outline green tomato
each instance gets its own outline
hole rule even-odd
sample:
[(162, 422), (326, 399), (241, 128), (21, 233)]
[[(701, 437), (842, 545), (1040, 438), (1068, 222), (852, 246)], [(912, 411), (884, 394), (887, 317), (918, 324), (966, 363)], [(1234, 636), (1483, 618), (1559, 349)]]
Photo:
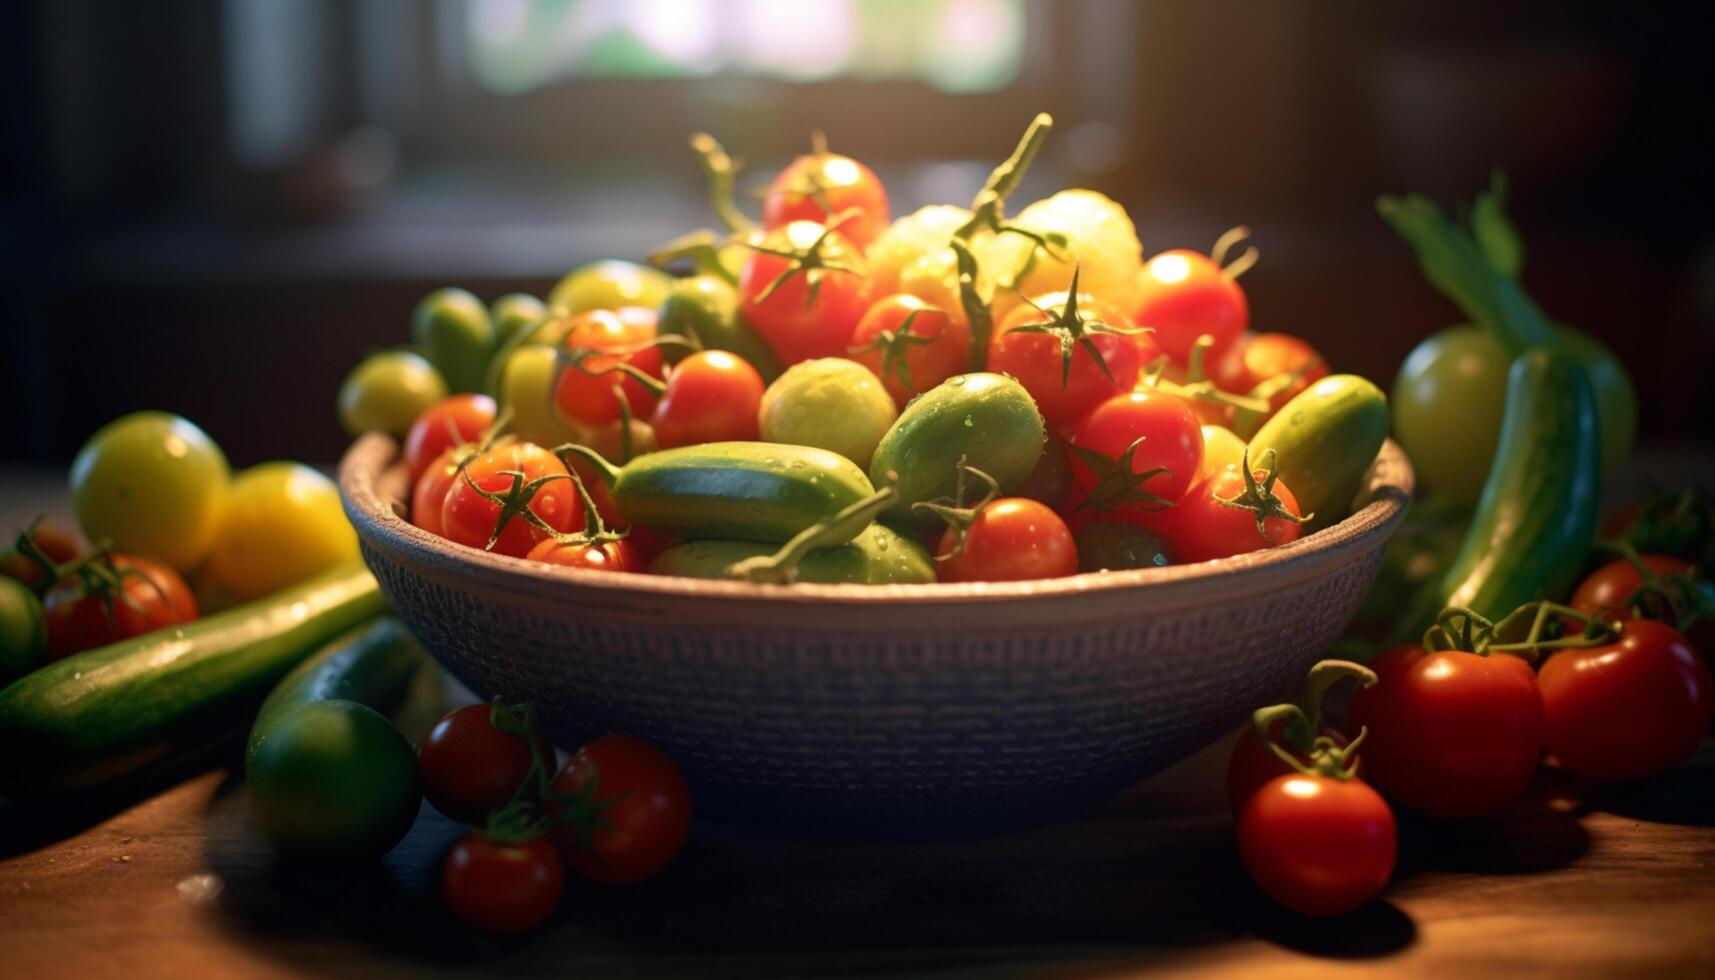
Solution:
[(267, 841), (291, 857), (330, 859), (376, 859), (403, 839), (417, 817), (420, 801), (418, 766), (412, 746), (387, 718), (367, 706), (346, 700), (327, 700), (304, 703), (276, 722), (268, 738), (257, 747), (247, 775), (252, 812)]
[[(716, 275), (697, 275), (678, 280), (660, 307), (657, 326), (658, 334), (678, 334), (696, 338), (704, 348), (728, 351), (741, 357), (753, 366), (766, 382), (776, 380), (783, 370), (779, 360), (772, 350), (739, 313), (737, 292), (734, 286)], [(668, 347), (663, 355), (674, 364), (689, 353), (677, 347)]]
[(43, 606), (35, 593), (22, 583), (8, 577), (0, 576), (0, 687), (5, 685), (42, 665), (45, 661), (46, 641)]
[(413, 313), (413, 337), (416, 344), (440, 372), (453, 392), (481, 391), (485, 370), (496, 343), (496, 330), (488, 310), (476, 296), (462, 289), (444, 288), (430, 293), (419, 302)]
[(667, 274), (647, 266), (619, 260), (604, 260), (580, 267), (566, 275), (551, 291), (548, 298), (548, 306), (557, 312), (574, 314), (594, 309), (616, 309), (627, 306), (658, 308), (666, 298), (674, 280)]
[(401, 439), (419, 415), (448, 395), (447, 383), (440, 373), (428, 360), (413, 352), (395, 350), (372, 354), (359, 363), (343, 382), (338, 395), (338, 411), (341, 423), (348, 434), (354, 437), (370, 431), (380, 431)]
[(1590, 335), (1574, 328), (1560, 325), (1562, 346), (1584, 366), (1595, 390), (1602, 441), (1602, 467), (1604, 474), (1611, 473), (1626, 461), (1634, 444), (1638, 419), (1637, 392), (1624, 367), (1611, 350)]
[(511, 338), (541, 322), (547, 315), (547, 307), (540, 299), (525, 293), (513, 293), (500, 297), (490, 307), (490, 317), (495, 327), (497, 349), (506, 345)]
[(1390, 396), (1394, 435), (1406, 452), (1425, 487), (1450, 502), (1474, 507), (1488, 474), (1498, 441), (1511, 359), (1496, 338), (1478, 328), (1459, 326), (1438, 332), (1420, 343), (1404, 360)]
[(1073, 533), (1081, 572), (1112, 571), (1166, 566), (1171, 561), (1162, 538), (1152, 530), (1129, 523), (1097, 520), (1084, 525)]
[(510, 413), (510, 432), (523, 440), (550, 447), (580, 441), (575, 431), (562, 420), (554, 409), (553, 392), (558, 365), (555, 349), (544, 344), (527, 344), (510, 353), (500, 371), (495, 391), (497, 401), (503, 410)]
[(760, 433), (763, 441), (811, 446), (839, 453), (866, 470), (881, 440), (898, 416), (893, 399), (876, 376), (859, 363), (839, 358), (805, 360), (786, 370), (764, 393), (759, 414)]
[(90, 541), (110, 540), (120, 550), (144, 553), (185, 572), (196, 566), (209, 551), (217, 532), (228, 493), (230, 470), (222, 450), (203, 430), (182, 417), (162, 412), (137, 412), (118, 419), (98, 430), (77, 454), (70, 472), (70, 487), (79, 523)]
[(359, 558), (357, 538), (343, 511), (337, 486), (319, 471), (295, 462), (270, 462), (243, 471), (232, 482), (220, 530), (200, 576), (198, 585), (220, 605), (260, 598)]

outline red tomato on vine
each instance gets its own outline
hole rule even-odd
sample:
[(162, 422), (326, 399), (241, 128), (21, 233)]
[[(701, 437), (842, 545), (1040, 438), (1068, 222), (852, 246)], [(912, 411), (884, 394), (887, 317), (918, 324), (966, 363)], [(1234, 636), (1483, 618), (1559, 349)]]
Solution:
[(738, 290), (741, 316), (761, 335), (786, 366), (814, 358), (843, 357), (856, 326), (873, 299), (863, 252), (840, 230), (844, 224), (825, 225), (810, 221), (793, 221), (769, 233), (760, 243), (755, 243), (739, 277)]
[(615, 422), (623, 417), (622, 401), (633, 417), (647, 418), (654, 408), (657, 396), (652, 387), (624, 371), (624, 367), (658, 381), (662, 374), (662, 353), (653, 343), (655, 336), (654, 315), (648, 311), (614, 311), (597, 309), (573, 315), (562, 341), (561, 362), (557, 369), (553, 396), (556, 410), (567, 420), (589, 426), (600, 426)]
[(813, 152), (796, 158), (776, 176), (769, 186), (763, 201), (763, 224), (768, 229), (776, 229), (797, 221), (825, 223), (844, 213), (856, 212), (843, 228), (843, 232), (858, 249), (865, 250), (887, 228), (891, 218), (887, 195), (879, 178), (865, 165), (847, 156), (829, 152), (818, 133), (813, 135)]
[(1075, 484), (1096, 510), (1120, 520), (1140, 522), (1153, 512), (1172, 506), (1188, 493), (1201, 464), (1203, 451), (1201, 422), (1185, 400), (1172, 394), (1148, 388), (1126, 391), (1099, 404), (1073, 428), (1069, 443)]

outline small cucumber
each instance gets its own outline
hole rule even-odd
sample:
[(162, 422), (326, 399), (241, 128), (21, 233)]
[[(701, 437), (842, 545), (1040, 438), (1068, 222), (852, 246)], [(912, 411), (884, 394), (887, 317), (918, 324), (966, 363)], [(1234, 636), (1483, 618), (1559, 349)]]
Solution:
[(785, 542), (811, 525), (826, 520), (875, 493), (860, 467), (836, 453), (810, 447), (754, 442), (724, 442), (669, 449), (640, 456), (623, 467), (615, 467), (590, 450), (579, 453), (596, 466), (611, 487), (612, 498), (627, 521), (681, 538)]
[(1517, 357), (1511, 366), (1500, 438), (1493, 464), (1462, 547), (1449, 570), (1425, 590), (1403, 618), (1397, 638), (1419, 637), (1441, 608), (1463, 606), (1496, 621), (1527, 601), (1561, 598), (1584, 564), (1597, 523), (1602, 450), (1597, 399), (1587, 373), (1574, 354), (1540, 347)]
[[(922, 546), (878, 524), (872, 524), (847, 544), (811, 550), (797, 565), (796, 582), (831, 584), (931, 584), (937, 578), (933, 560)], [(760, 542), (727, 540), (701, 540), (682, 543), (660, 553), (648, 568), (651, 573), (710, 579), (727, 579), (727, 569), (736, 562), (773, 553), (774, 547)]]
[(1254, 434), (1247, 447), (1252, 467), (1260, 465), (1266, 452), (1273, 449), (1279, 479), (1292, 491), (1302, 512), (1315, 515), (1307, 531), (1328, 527), (1344, 518), (1362, 485), (1363, 479), (1385, 440), (1390, 426), (1386, 398), (1373, 383), (1356, 375), (1335, 375), (1322, 379), (1290, 400)]
[(1020, 485), (1031, 475), (1042, 455), (1047, 435), (1043, 418), (1025, 388), (1011, 377), (992, 373), (974, 373), (952, 377), (909, 403), (878, 446), (870, 466), (870, 479), (877, 488), (894, 486), (901, 497), (883, 519), (910, 528), (932, 528), (940, 519), (911, 511), (914, 504), (954, 494), (960, 460), (994, 478), (1004, 493)]
[(296, 665), (326, 641), (388, 608), (373, 576), (360, 565), (352, 565), (267, 597), (180, 627), (156, 631), (122, 642), (73, 655), (27, 675), (0, 692), (0, 792), (33, 795), (83, 787), (129, 773), (247, 722), (273, 686)]
[(427, 654), (398, 619), (385, 617), (342, 636), (298, 666), (271, 693), (260, 710), (246, 745), (245, 766), (252, 811), (261, 834), (281, 853), (295, 856), (360, 859), (376, 857), (391, 849), (413, 825), (420, 803), (417, 758), (410, 743), (385, 716), (399, 706), (417, 673), (431, 665)]
[[(676, 334), (693, 337), (706, 349), (724, 350), (740, 356), (754, 367), (766, 382), (777, 379), (784, 369), (775, 353), (739, 313), (736, 288), (717, 275), (703, 274), (677, 280), (660, 307), (657, 329), (659, 335)], [(678, 348), (668, 347), (667, 354), (670, 361), (683, 354)]]

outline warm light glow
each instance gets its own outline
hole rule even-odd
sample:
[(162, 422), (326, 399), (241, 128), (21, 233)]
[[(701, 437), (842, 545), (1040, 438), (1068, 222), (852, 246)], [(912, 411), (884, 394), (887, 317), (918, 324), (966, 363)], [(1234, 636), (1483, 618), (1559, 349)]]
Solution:
[(857, 183), (860, 175), (856, 162), (848, 158), (838, 157), (828, 159), (823, 166), (823, 173), (828, 180), (839, 186), (845, 186)]
[(713, 59), (718, 33), (710, 6), (698, 3), (685, 4), (679, 0), (633, 0), (627, 11), (628, 25), (642, 43), (656, 53), (672, 61), (695, 64)]
[(1433, 680), (1445, 680), (1453, 675), (1453, 667), (1450, 661), (1444, 658), (1433, 661), (1423, 669), (1423, 676)]
[(1150, 275), (1159, 282), (1166, 284), (1174, 284), (1184, 281), (1190, 273), (1190, 264), (1184, 256), (1173, 254), (1162, 254), (1149, 261)]
[(1287, 795), (1301, 799), (1307, 799), (1315, 797), (1319, 792), (1319, 786), (1315, 780), (1303, 777), (1289, 779), (1281, 788)]
[(806, 3), (801, 0), (747, 0), (738, 7), (737, 20), (740, 30), (740, 53), (744, 60), (760, 68), (776, 71), (788, 77), (808, 79), (835, 75), (845, 68), (852, 54), (856, 37), (856, 24), (849, 0), (822, 0), (816, 3)]

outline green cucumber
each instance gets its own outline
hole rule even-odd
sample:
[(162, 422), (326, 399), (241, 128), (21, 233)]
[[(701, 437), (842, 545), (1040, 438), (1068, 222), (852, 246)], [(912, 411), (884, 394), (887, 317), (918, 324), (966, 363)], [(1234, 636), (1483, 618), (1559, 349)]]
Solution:
[(261, 834), (283, 855), (359, 859), (376, 857), (391, 849), (413, 825), (421, 801), (416, 755), (411, 744), (385, 716), (398, 708), (417, 674), (432, 664), (421, 646), (397, 618), (384, 617), (341, 636), (295, 668), (264, 701), (246, 744), (245, 765), (252, 811)]
[(1387, 436), (1390, 423), (1385, 395), (1372, 382), (1355, 375), (1332, 375), (1317, 382), (1290, 400), (1256, 432), (1247, 446), (1251, 466), (1261, 466), (1269, 449), (1275, 452), (1274, 464), (1280, 479), (1293, 494), (1302, 513), (1315, 515), (1307, 530), (1313, 531), (1336, 523), (1347, 515), (1368, 471)]
[[(830, 584), (923, 584), (937, 581), (934, 563), (924, 547), (879, 524), (872, 524), (849, 543), (810, 551), (797, 565), (796, 582)], [(650, 573), (709, 579), (727, 579), (727, 568), (742, 560), (770, 555), (776, 550), (773, 546), (753, 541), (701, 540), (682, 543), (660, 553), (649, 566)]]
[[(717, 275), (703, 273), (676, 281), (660, 307), (656, 333), (662, 335), (677, 334), (696, 339), (704, 349), (724, 350), (737, 355), (752, 365), (766, 382), (773, 382), (784, 370), (776, 354), (739, 313), (737, 292), (733, 285)], [(669, 346), (664, 352), (668, 360), (675, 362), (685, 353), (679, 348)]]
[(36, 795), (93, 785), (131, 772), (246, 723), (274, 685), (315, 649), (340, 633), (383, 612), (387, 605), (372, 575), (360, 565), (351, 565), (270, 596), (177, 628), (162, 630), (68, 657), (33, 672), (0, 691), (0, 793)]
[(615, 467), (593, 452), (578, 446), (579, 454), (596, 466), (610, 487), (613, 500), (627, 521), (680, 538), (786, 542), (811, 525), (824, 521), (875, 493), (862, 469), (841, 455), (817, 448), (758, 442), (722, 442), (677, 448), (641, 455), (622, 467)]
[(1418, 638), (1440, 610), (1451, 605), (1465, 607), (1496, 621), (1528, 601), (1562, 598), (1580, 571), (1594, 535), (1598, 513), (1602, 451), (1597, 399), (1586, 371), (1572, 353), (1540, 347), (1518, 357), (1511, 366), (1501, 432), (1493, 464), (1460, 551), (1446, 573), (1419, 593), (1394, 635), (1399, 640)]
[(1003, 493), (1020, 485), (1031, 475), (1042, 455), (1047, 435), (1043, 418), (1025, 388), (1011, 377), (987, 372), (956, 376), (912, 400), (884, 436), (871, 461), (870, 480), (878, 488), (893, 486), (901, 497), (883, 519), (911, 528), (932, 528), (940, 518), (913, 512), (912, 504), (954, 495), (960, 460), (994, 478)]

